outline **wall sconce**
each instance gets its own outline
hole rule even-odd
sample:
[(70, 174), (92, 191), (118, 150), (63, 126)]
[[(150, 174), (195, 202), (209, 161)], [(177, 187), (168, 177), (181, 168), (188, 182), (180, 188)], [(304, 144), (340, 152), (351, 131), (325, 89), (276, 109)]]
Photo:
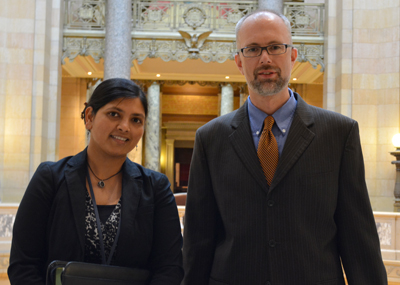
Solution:
[(397, 134), (393, 136), (392, 141), (393, 145), (396, 147), (396, 151), (392, 152), (390, 152), (390, 154), (396, 157), (396, 161), (391, 161), (393, 162), (391, 163), (396, 165), (396, 180), (394, 190), (395, 203), (394, 204), (394, 212), (400, 212), (400, 134)]

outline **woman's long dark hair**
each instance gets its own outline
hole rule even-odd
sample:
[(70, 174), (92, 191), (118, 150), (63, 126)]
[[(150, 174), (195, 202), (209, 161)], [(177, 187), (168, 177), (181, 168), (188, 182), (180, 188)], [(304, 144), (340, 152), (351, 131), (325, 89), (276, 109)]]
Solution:
[(100, 83), (94, 91), (92, 95), (81, 114), (81, 118), (86, 122), (85, 117), (85, 111), (88, 107), (92, 107), (94, 116), (98, 110), (110, 102), (116, 99), (121, 98), (139, 98), (143, 106), (145, 112), (145, 116), (147, 117), (148, 107), (147, 99), (145, 93), (141, 90), (139, 86), (132, 81), (127, 79), (119, 78), (111, 78)]

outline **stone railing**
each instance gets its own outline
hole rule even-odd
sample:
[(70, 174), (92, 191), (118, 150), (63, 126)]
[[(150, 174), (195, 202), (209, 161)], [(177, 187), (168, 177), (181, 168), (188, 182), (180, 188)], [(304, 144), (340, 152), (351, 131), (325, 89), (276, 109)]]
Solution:
[(324, 37), (324, 4), (315, 4), (288, 2), (284, 2), (284, 11), (283, 13), (288, 19), (291, 23), (292, 27), (292, 36), (296, 37), (297, 36), (320, 37)]
[(400, 213), (390, 212), (374, 212), (375, 219), (379, 235), (382, 253), (383, 259), (388, 260), (400, 260)]
[[(258, 1), (241, 1), (237, 0), (217, 1), (195, 1), (191, 2), (179, 0), (165, 1), (146, 1), (132, 0), (132, 23), (133, 35), (137, 32), (142, 32), (154, 34), (154, 31), (160, 35), (166, 32), (176, 32), (179, 30), (190, 32), (195, 31), (199, 33), (206, 31), (211, 31), (218, 34), (228, 34), (233, 35), (235, 32), (235, 26), (239, 19), (253, 10), (257, 9)], [(105, 0), (64, 0), (65, 7), (64, 28), (67, 30), (77, 30), (104, 31), (105, 27), (105, 19), (106, 7)], [(323, 36), (324, 20), (324, 4), (312, 4), (293, 2), (284, 2), (284, 13), (292, 24), (292, 30), (293, 36), (314, 36), (319, 37)]]
[(11, 245), (12, 233), (13, 225), (15, 220), (15, 216), (18, 208), (18, 204), (6, 204), (0, 203), (0, 285), (2, 279), (7, 279), (7, 270), (9, 263), (9, 258)]
[[(238, 20), (246, 14), (257, 8), (257, 1), (225, 1), (221, 4), (220, 1), (200, 1), (190, 2), (178, 0), (166, 1), (144, 1), (132, 0), (132, 28), (134, 32), (145, 32), (156, 33), (175, 32), (179, 30), (194, 31), (213, 31), (219, 33), (224, 33), (233, 34), (235, 26)], [(100, 31), (105, 29), (105, 0), (92, 1), (78, 0), (64, 0), (65, 6), (65, 16), (64, 27), (68, 30), (83, 30)]]

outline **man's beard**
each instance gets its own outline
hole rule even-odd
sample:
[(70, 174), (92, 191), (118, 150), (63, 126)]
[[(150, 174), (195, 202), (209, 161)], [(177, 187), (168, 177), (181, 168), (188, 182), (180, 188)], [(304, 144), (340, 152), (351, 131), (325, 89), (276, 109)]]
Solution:
[[(249, 83), (249, 87), (262, 96), (270, 96), (274, 95), (278, 93), (287, 86), (290, 79), (289, 77), (287, 78), (282, 78), (281, 74), (281, 70), (277, 67), (275, 68), (269, 65), (265, 65), (258, 68), (254, 71), (254, 80), (250, 81)], [(273, 71), (277, 73), (278, 78), (276, 79), (264, 79), (258, 80), (258, 72), (261, 70), (268, 70), (268, 69)]]

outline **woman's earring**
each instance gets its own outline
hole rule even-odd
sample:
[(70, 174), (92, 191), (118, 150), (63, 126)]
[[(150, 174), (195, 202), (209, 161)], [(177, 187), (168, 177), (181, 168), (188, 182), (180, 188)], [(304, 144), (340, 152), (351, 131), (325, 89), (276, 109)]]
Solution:
[(136, 152), (138, 150), (138, 146), (136, 144)]

